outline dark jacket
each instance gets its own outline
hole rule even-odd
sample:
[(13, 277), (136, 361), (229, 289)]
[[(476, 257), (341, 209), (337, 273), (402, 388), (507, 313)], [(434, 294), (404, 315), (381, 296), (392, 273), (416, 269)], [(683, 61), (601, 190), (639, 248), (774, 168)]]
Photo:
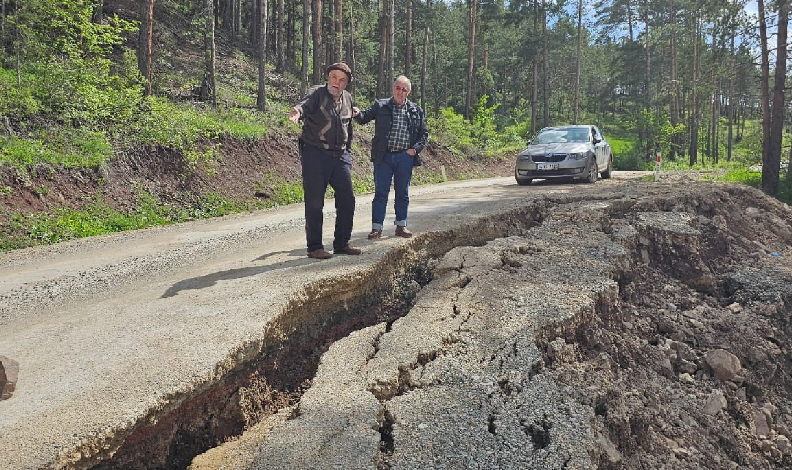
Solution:
[(342, 104), (340, 113), (336, 113), (333, 98), (326, 85), (317, 85), (308, 90), (307, 94), (295, 107), (300, 111), (303, 122), (301, 140), (306, 144), (323, 149), (332, 155), (338, 156), (351, 150), (352, 134), (352, 98), (350, 93), (345, 90), (342, 93)]
[[(354, 120), (363, 125), (375, 119), (375, 130), (371, 148), (371, 161), (376, 163), (380, 161), (387, 152), (387, 145), (392, 125), (392, 114), (395, 104), (392, 98), (376, 100), (369, 108), (359, 113)], [(410, 145), (416, 152), (414, 166), (421, 166), (420, 153), (427, 144), (428, 134), (424, 112), (421, 107), (407, 99), (405, 105), (407, 109), (408, 126), (410, 134)]]

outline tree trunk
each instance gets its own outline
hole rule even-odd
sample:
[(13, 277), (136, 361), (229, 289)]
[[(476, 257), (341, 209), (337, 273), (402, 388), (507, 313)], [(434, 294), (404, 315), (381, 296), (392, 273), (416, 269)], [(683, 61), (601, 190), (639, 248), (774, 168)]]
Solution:
[(717, 74), (715, 72), (715, 67), (712, 70), (712, 82), (711, 84), (713, 92), (711, 99), (712, 104), (711, 109), (711, 128), (710, 157), (712, 163), (717, 163), (719, 159), (719, 119), (720, 115), (719, 86), (720, 86)]
[(759, 18), (760, 44), (760, 102), (762, 118), (762, 161), (763, 165), (762, 176), (762, 187), (765, 188), (765, 180), (770, 178), (770, 174), (766, 175), (767, 159), (769, 155), (769, 141), (771, 120), (770, 119), (769, 64), (769, 55), (767, 41), (767, 30), (765, 13), (764, 0), (757, 0), (758, 14)]
[(477, 13), (478, 0), (468, 0), (469, 14), (468, 21), (468, 65), (466, 81), (467, 85), (467, 90), (464, 114), (465, 119), (471, 120), (472, 105), (474, 98), (475, 89), (474, 78), (475, 54), (476, 33)]
[(732, 23), (730, 30), (730, 62), (729, 71), (730, 69), (727, 97), (728, 95), (727, 112), (727, 125), (728, 129), (727, 134), (727, 161), (731, 161), (732, 157), (734, 137), (733, 132), (735, 109), (734, 102), (735, 98), (734, 85), (736, 65), (735, 56), (735, 40), (736, 34), (735, 27)]
[[(645, 95), (645, 111), (647, 114), (651, 113), (652, 94), (651, 67), (650, 38), (649, 1), (644, 0), (644, 7), (642, 13), (645, 31)], [(654, 147), (654, 130), (649, 127), (646, 130), (646, 136), (647, 156), (650, 156), (656, 150)]]
[(267, 47), (268, 6), (267, 0), (258, 0), (260, 4), (260, 15), (258, 19), (260, 23), (259, 29), (258, 60), (258, 82), (257, 105), (257, 110), (263, 113), (266, 109), (266, 69)]
[(409, 78), (411, 74), (412, 52), (413, 44), (412, 46), (413, 13), (413, 0), (406, 0), (407, 6), (405, 32), (405, 47), (404, 70), (404, 74)]
[(691, 68), (692, 74), (691, 85), (690, 124), (689, 122), (690, 131), (689, 160), (689, 165), (692, 166), (696, 164), (698, 159), (699, 131), (699, 114), (698, 93), (697, 89), (699, 69), (699, 54), (698, 50), (699, 36), (699, 19), (697, 10), (694, 15), (692, 33), (692, 61)]
[[(532, 77), (531, 100), (531, 126), (530, 131), (531, 137), (537, 132), (537, 117), (538, 95), (538, 75), (539, 53), (537, 49), (537, 52), (534, 56), (532, 67)], [(539, 7), (538, 0), (534, 0), (533, 3), (534, 10), (533, 21), (533, 31), (535, 36), (539, 36), (539, 28), (538, 24), (539, 12)]]
[(232, 23), (231, 28), (233, 41), (234, 43), (238, 42), (241, 32), (242, 19), (241, 4), (241, 0), (231, 0), (232, 6)]
[(395, 77), (395, 0), (387, 0), (388, 7), (387, 46), (387, 75), (385, 93), (391, 89), (391, 83)]
[(291, 71), (296, 71), (297, 56), (296, 45), (296, 16), (297, 1), (289, 1), (287, 9), (287, 24), (285, 46), (285, 62), (284, 67)]
[(431, 0), (427, 0), (427, 14), (424, 32), (424, 37), (421, 72), (421, 105), (427, 115), (428, 112), (426, 104), (427, 98), (427, 86), (426, 88), (427, 79), (428, 57), (429, 51), (430, 29), (429, 24), (432, 17), (431, 12)]
[(309, 73), (308, 69), (310, 52), (311, 6), (311, 0), (303, 0), (303, 18), (302, 25), (303, 29), (302, 42), (301, 67), (301, 80), (300, 93), (302, 97), (306, 94), (308, 87)]
[(138, 48), (138, 66), (141, 74), (145, 81), (144, 86), (144, 96), (151, 96), (152, 92), (152, 65), (153, 43), (153, 27), (154, 5), (154, 0), (143, 0), (141, 3), (141, 23), (139, 31)]
[(318, 84), (323, 82), (323, 41), (322, 31), (323, 27), (322, 17), (323, 15), (323, 4), (322, 0), (312, 0), (312, 20), (313, 48), (313, 83)]
[(679, 84), (678, 82), (676, 40), (676, 9), (675, 2), (671, 0), (670, 7), (670, 13), (669, 20), (671, 28), (670, 35), (670, 91), (669, 116), (672, 129), (668, 159), (675, 162), (678, 150), (681, 145), (680, 139), (676, 132), (676, 129), (679, 122)]
[(384, 96), (387, 91), (386, 76), (387, 78), (387, 54), (388, 32), (388, 5), (390, 0), (382, 0), (382, 4), (380, 18), (380, 30), (379, 53), (378, 62), (380, 63), (378, 68), (379, 72), (377, 80), (377, 97)]
[(333, 62), (341, 61), (343, 57), (343, 0), (335, 0), (335, 44), (336, 46), (333, 54), (334, 58)]
[(250, 26), (247, 31), (248, 35), (248, 40), (251, 45), (256, 46), (258, 45), (259, 37), (260, 37), (259, 30), (259, 19), (261, 14), (260, 10), (261, 6), (260, 4), (260, 0), (251, 0), (251, 6), (252, 14), (250, 18)]
[[(104, 0), (96, 0), (96, 4), (93, 11), (92, 18), (92, 23), (97, 24), (101, 24)], [(4, 24), (5, 10), (5, 0), (3, 0), (3, 13), (2, 11), (3, 18), (2, 20)]]
[(550, 125), (550, 91), (549, 68), (549, 40), (547, 28), (547, 17), (546, 0), (542, 0), (542, 10), (541, 15), (542, 19), (543, 55), (543, 68), (544, 94), (543, 99), (544, 103), (543, 112), (543, 127), (546, 127)]
[(785, 102), (785, 85), (786, 71), (788, 26), (790, 5), (788, 1), (779, 1), (778, 15), (776, 61), (771, 116), (770, 139), (769, 137), (768, 154), (763, 165), (762, 180), (762, 188), (767, 195), (777, 196), (779, 184), (780, 160), (782, 148)]
[(209, 102), (213, 108), (216, 108), (216, 84), (215, 80), (216, 76), (215, 69), (215, 29), (214, 0), (204, 0), (205, 23), (204, 42), (204, 74), (201, 89), (201, 100), (204, 102)]
[(279, 73), (283, 72), (285, 68), (285, 53), (284, 40), (287, 21), (285, 21), (285, 4), (284, 0), (277, 0), (275, 7), (274, 23), (275, 29), (274, 41), (275, 63), (275, 71)]
[(633, 44), (635, 42), (634, 33), (634, 16), (633, 9), (632, 0), (626, 2), (627, 13), (628, 31), (628, 35), (630, 44)]
[[(349, 30), (348, 34), (349, 40), (348, 52), (349, 60), (349, 64), (354, 73), (357, 69), (356, 63), (355, 46), (354, 35), (355, 37), (355, 28), (353, 10), (352, 6), (350, 6), (349, 10)], [(355, 82), (353, 79), (349, 85), (349, 90), (353, 97), (354, 96)]]
[(336, 5), (339, 0), (328, 0), (329, 22), (327, 34), (326, 49), (327, 47), (326, 55), (328, 65), (338, 61), (335, 53), (338, 47), (336, 29), (337, 25), (336, 12)]
[(582, 37), (582, 24), (583, 0), (578, 0), (578, 13), (577, 34), (576, 57), (575, 82), (574, 89), (573, 117), (572, 123), (577, 125), (579, 117), (579, 95), (581, 72), (581, 59)]

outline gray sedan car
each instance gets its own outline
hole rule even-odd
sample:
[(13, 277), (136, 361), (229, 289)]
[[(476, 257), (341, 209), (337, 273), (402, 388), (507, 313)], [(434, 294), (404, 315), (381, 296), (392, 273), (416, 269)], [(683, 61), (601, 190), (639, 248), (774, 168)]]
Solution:
[(529, 185), (533, 179), (562, 179), (573, 180), (582, 179), (592, 183), (596, 182), (600, 173), (603, 179), (611, 178), (613, 163), (611, 147), (597, 127), (593, 125), (568, 125), (570, 126), (548, 127), (543, 129), (530, 141), (525, 149), (518, 155), (515, 167), (515, 179), (519, 185)]

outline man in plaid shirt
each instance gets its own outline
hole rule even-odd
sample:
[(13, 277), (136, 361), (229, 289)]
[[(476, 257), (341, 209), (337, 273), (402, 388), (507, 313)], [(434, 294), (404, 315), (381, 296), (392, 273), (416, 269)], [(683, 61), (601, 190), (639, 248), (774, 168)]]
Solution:
[(392, 90), (393, 94), (390, 98), (377, 100), (366, 110), (359, 112), (354, 118), (360, 125), (375, 120), (375, 130), (371, 150), (371, 160), (374, 166), (375, 193), (372, 206), (372, 229), (367, 239), (376, 239), (381, 237), (390, 188), (393, 183), (395, 194), (394, 208), (395, 214), (396, 236), (408, 238), (414, 235), (407, 228), (407, 219), (409, 203), (409, 189), (413, 167), (421, 165), (420, 153), (427, 144), (428, 134), (424, 112), (421, 107), (407, 99), (411, 90), (411, 82), (406, 76), (399, 76), (394, 82)]

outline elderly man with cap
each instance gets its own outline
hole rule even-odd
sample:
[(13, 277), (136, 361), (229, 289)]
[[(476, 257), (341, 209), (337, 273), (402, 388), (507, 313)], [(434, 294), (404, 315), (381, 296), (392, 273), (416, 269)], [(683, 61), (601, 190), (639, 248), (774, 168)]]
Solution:
[(355, 201), (351, 176), (351, 165), (352, 119), (357, 113), (357, 108), (353, 111), (352, 96), (345, 88), (352, 79), (351, 69), (346, 63), (338, 62), (327, 67), (327, 84), (312, 87), (301, 101), (290, 110), (289, 119), (294, 123), (303, 122), (299, 143), (305, 205), (305, 226), (308, 256), (317, 259), (326, 259), (333, 256), (323, 248), (322, 237), (324, 197), (328, 185), (333, 188), (335, 196), (336, 219), (333, 246), (334, 254), (359, 255), (362, 251), (349, 245), (353, 224)]

